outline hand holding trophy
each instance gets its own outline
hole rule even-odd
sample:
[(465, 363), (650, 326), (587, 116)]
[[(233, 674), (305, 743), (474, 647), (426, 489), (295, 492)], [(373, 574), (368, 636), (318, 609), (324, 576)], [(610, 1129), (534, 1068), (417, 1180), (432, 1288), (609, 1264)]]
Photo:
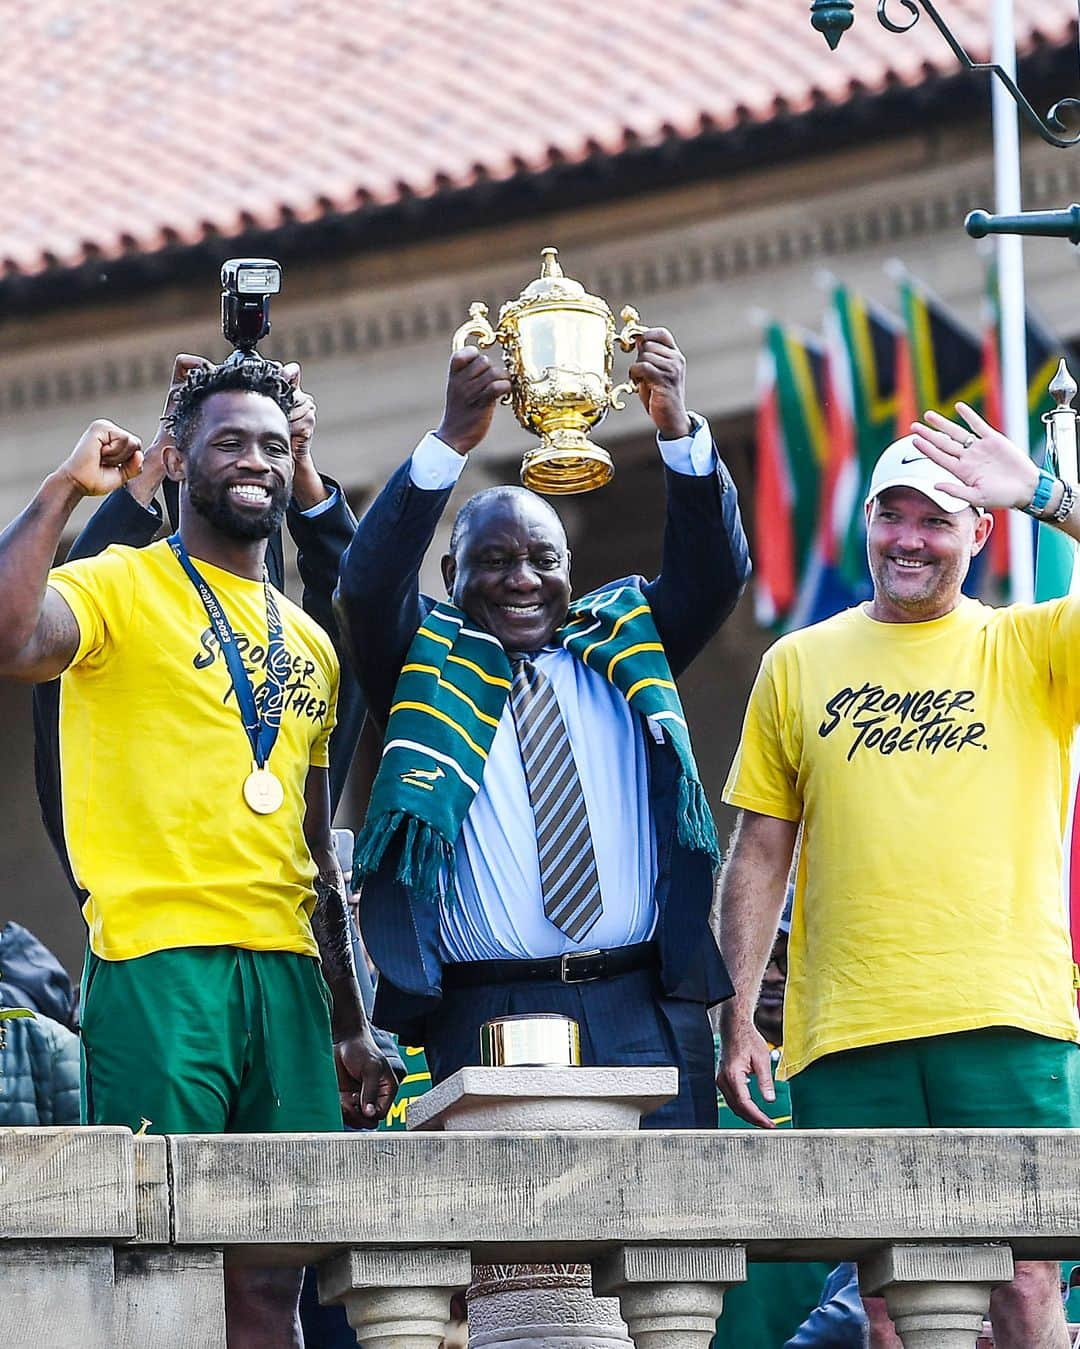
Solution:
[(564, 275), (554, 247), (543, 248), (541, 272), (517, 297), (501, 306), (497, 328), (487, 320), (487, 306), (477, 301), (470, 306), (469, 319), (454, 335), (452, 347), (503, 345), (511, 387), (509, 400), (520, 424), (540, 437), (540, 445), (524, 454), (521, 471), (522, 483), (534, 490), (551, 495), (590, 491), (609, 482), (615, 470), (609, 453), (587, 436), (611, 408), (624, 408), (620, 395), (634, 390), (634, 383), (612, 384), (614, 342), (628, 353), (646, 330), (635, 310), (627, 305), (621, 312), (624, 327), (616, 334), (614, 317), (604, 298), (588, 293), (581, 283)]

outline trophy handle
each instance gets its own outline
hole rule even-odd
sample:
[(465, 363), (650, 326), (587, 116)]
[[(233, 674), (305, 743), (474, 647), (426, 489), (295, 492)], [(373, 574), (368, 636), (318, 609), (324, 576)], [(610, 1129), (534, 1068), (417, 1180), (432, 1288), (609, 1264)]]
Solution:
[(471, 304), (469, 310), (469, 319), (457, 329), (452, 338), (452, 351), (456, 351), (466, 345), (475, 345), (482, 348), (493, 345), (498, 341), (496, 332), (487, 319), (488, 307), (483, 303), (478, 301)]
[(621, 331), (616, 335), (616, 339), (623, 351), (628, 352), (632, 350), (635, 344), (636, 338), (644, 334), (648, 329), (641, 321), (638, 311), (634, 307), (627, 305), (621, 310), (620, 317), (623, 321), (624, 325)]
[[(624, 352), (629, 352), (634, 348), (636, 339), (648, 330), (641, 320), (638, 312), (634, 307), (627, 305), (621, 310), (620, 316), (624, 324), (622, 330), (616, 334), (616, 340)], [(630, 379), (613, 387), (609, 399), (609, 406), (615, 410), (623, 410), (626, 405), (620, 396), (637, 392), (637, 384)]]

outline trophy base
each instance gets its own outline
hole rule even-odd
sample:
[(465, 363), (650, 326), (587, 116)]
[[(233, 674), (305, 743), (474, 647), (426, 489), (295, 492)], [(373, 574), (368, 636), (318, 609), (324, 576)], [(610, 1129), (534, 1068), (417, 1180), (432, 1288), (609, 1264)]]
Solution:
[(526, 453), (522, 461), (520, 481), (531, 490), (548, 495), (563, 495), (587, 492), (606, 485), (614, 475), (614, 465), (607, 451), (591, 442), (582, 430), (562, 428), (543, 435), (540, 445)]

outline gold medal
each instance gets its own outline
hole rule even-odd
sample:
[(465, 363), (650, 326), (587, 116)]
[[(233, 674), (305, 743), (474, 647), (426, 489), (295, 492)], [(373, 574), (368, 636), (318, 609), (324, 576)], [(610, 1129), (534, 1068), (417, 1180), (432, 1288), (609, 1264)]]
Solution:
[(280, 808), (284, 800), (284, 789), (278, 778), (267, 768), (259, 768), (255, 766), (243, 783), (243, 794), (246, 802), (251, 810), (261, 815), (272, 814)]

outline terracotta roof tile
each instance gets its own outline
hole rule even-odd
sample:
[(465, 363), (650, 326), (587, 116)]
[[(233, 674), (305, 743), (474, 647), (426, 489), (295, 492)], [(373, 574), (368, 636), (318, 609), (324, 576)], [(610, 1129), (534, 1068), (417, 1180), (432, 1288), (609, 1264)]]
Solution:
[[(651, 25), (638, 7), (601, 5), (598, 0), (504, 0), (497, 6), (478, 6), (475, 0), (382, 0), (361, 7), (343, 0), (265, 0), (252, 12), (204, 2), (184, 9), (160, 0), (112, 0), (90, 7), (71, 0), (38, 0), (21, 10), (0, 54), (0, 133), (8, 153), (0, 216), (0, 268), (31, 274), (44, 269), (243, 231), (438, 192), (607, 154), (793, 113), (957, 71), (956, 60), (927, 17), (905, 35), (891, 35), (877, 23), (869, 0), (834, 54), (808, 24), (808, 0), (666, 0)], [(1016, 0), (1020, 51), (1068, 42), (1075, 20), (1075, 0)], [(949, 0), (946, 17), (975, 57), (988, 57), (989, 24), (987, 0)]]

